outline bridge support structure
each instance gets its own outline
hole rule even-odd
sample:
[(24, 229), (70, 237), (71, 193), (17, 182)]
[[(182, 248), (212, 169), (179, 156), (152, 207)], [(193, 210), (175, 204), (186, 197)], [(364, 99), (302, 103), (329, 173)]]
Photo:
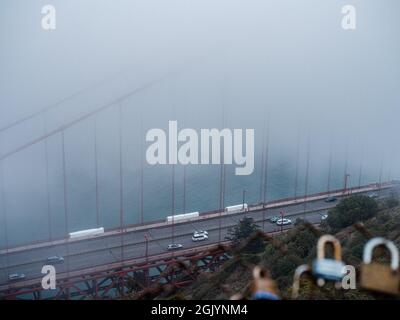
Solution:
[(44, 290), (41, 285), (41, 278), (31, 284), (25, 286), (11, 287), (0, 292), (0, 299), (9, 300), (27, 300), (60, 299), (64, 300), (75, 299), (81, 300), (88, 299), (123, 299), (127, 297), (136, 298), (141, 298), (149, 294), (154, 294), (154, 292), (161, 292), (160, 287), (180, 287), (189, 284), (194, 281), (200, 272), (214, 271), (218, 269), (229, 257), (226, 251), (228, 249), (222, 245), (218, 245), (213, 248), (188, 254), (171, 256), (169, 258), (161, 257), (151, 257), (147, 263), (131, 264), (126, 264), (99, 272), (88, 273), (84, 272), (80, 275), (67, 277), (57, 280), (56, 290)]

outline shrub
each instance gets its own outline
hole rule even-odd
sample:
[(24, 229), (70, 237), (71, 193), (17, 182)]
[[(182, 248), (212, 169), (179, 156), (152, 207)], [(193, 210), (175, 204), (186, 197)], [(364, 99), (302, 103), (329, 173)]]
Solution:
[(333, 231), (337, 231), (341, 229), (349, 226), (357, 222), (363, 221), (375, 216), (378, 211), (378, 206), (377, 202), (373, 199), (367, 196), (359, 195), (355, 195), (349, 197), (342, 200), (339, 204), (329, 211), (328, 217), (326, 221), (329, 226)]

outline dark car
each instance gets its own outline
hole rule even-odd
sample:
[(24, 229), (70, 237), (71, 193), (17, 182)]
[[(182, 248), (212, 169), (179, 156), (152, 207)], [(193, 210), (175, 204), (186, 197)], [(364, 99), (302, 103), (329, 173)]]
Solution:
[(328, 202), (333, 202), (337, 201), (337, 198), (332, 196), (333, 197), (329, 197), (325, 199), (325, 202), (330, 203)]
[(279, 216), (274, 216), (272, 217), (268, 220), (272, 223), (276, 223), (280, 218)]

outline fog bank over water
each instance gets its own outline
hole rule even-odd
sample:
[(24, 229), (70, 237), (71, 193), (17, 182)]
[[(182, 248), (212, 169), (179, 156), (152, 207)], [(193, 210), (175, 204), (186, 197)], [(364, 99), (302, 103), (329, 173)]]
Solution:
[[(344, 174), (348, 172), (350, 187), (400, 177), (399, 133), (400, 23), (396, 17), (400, 4), (393, 0), (377, 1), (259, 0), (241, 1), (123, 0), (119, 1), (97, 0), (41, 1), (3, 0), (0, 5), (0, 129), (33, 113), (38, 115), (0, 133), (0, 154), (6, 154), (144, 85), (157, 79), (163, 79), (65, 130), (66, 182), (70, 232), (95, 226), (98, 207), (101, 226), (118, 227), (120, 206), (119, 107), (121, 112), (124, 223), (139, 223), (141, 219), (141, 165), (143, 165), (143, 215), (146, 222), (172, 214), (172, 166), (148, 166), (144, 157), (147, 146), (144, 135), (152, 128), (168, 129), (168, 120), (177, 120), (179, 128), (251, 128), (255, 130), (255, 170), (250, 176), (234, 176), (234, 164), (226, 167), (225, 205), (242, 202), (242, 191), (246, 190), (247, 203), (260, 202), (261, 165), (268, 122), (269, 126), (269, 151), (267, 200), (293, 196), (297, 163), (298, 194), (304, 194), (308, 151), (309, 157), (308, 193), (327, 190), (330, 158), (332, 164), (330, 188), (343, 188)], [(2, 180), (0, 246), (4, 246), (6, 230), (11, 244), (49, 238), (48, 216), (54, 237), (65, 234), (64, 183), (62, 165), (62, 136), (57, 133), (2, 160)], [(183, 166), (176, 165), (174, 213), (213, 210), (219, 207), (220, 165), (186, 166), (186, 200), (183, 202)], [(341, 6), (351, 3), (357, 8), (357, 30), (346, 31), (341, 28)], [(41, 7), (51, 2), (57, 13), (57, 29), (50, 32), (41, 29)], [(97, 143), (98, 190), (99, 201), (96, 207), (95, 136)], [(61, 101), (59, 106), (40, 111)]]

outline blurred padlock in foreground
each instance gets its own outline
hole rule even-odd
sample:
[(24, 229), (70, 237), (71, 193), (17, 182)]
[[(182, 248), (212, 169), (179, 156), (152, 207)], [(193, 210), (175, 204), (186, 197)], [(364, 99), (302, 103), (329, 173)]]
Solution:
[[(317, 258), (313, 261), (312, 271), (314, 275), (317, 279), (317, 284), (322, 287), (325, 283), (325, 280), (334, 281), (338, 284), (342, 280), (345, 275), (345, 265), (342, 260), (341, 251), (341, 247), (340, 243), (338, 239), (331, 235), (324, 235), (319, 238), (317, 245)], [(330, 243), (333, 245), (333, 249), (334, 259), (326, 258), (326, 254), (325, 250), (328, 243)]]
[(271, 279), (269, 273), (266, 269), (256, 266), (253, 270), (253, 282), (251, 286), (252, 298), (254, 300), (280, 300), (279, 293), (277, 286), (274, 280)]
[[(380, 237), (376, 237), (368, 241), (364, 248), (363, 257), (363, 263), (361, 269), (361, 284), (362, 288), (387, 294), (396, 295), (400, 293), (399, 288), (400, 284), (399, 261), (399, 253), (397, 248), (393, 242)], [(372, 262), (373, 253), (374, 249), (379, 246), (384, 246), (389, 250), (391, 257), (391, 261), (390, 265), (374, 262)]]

